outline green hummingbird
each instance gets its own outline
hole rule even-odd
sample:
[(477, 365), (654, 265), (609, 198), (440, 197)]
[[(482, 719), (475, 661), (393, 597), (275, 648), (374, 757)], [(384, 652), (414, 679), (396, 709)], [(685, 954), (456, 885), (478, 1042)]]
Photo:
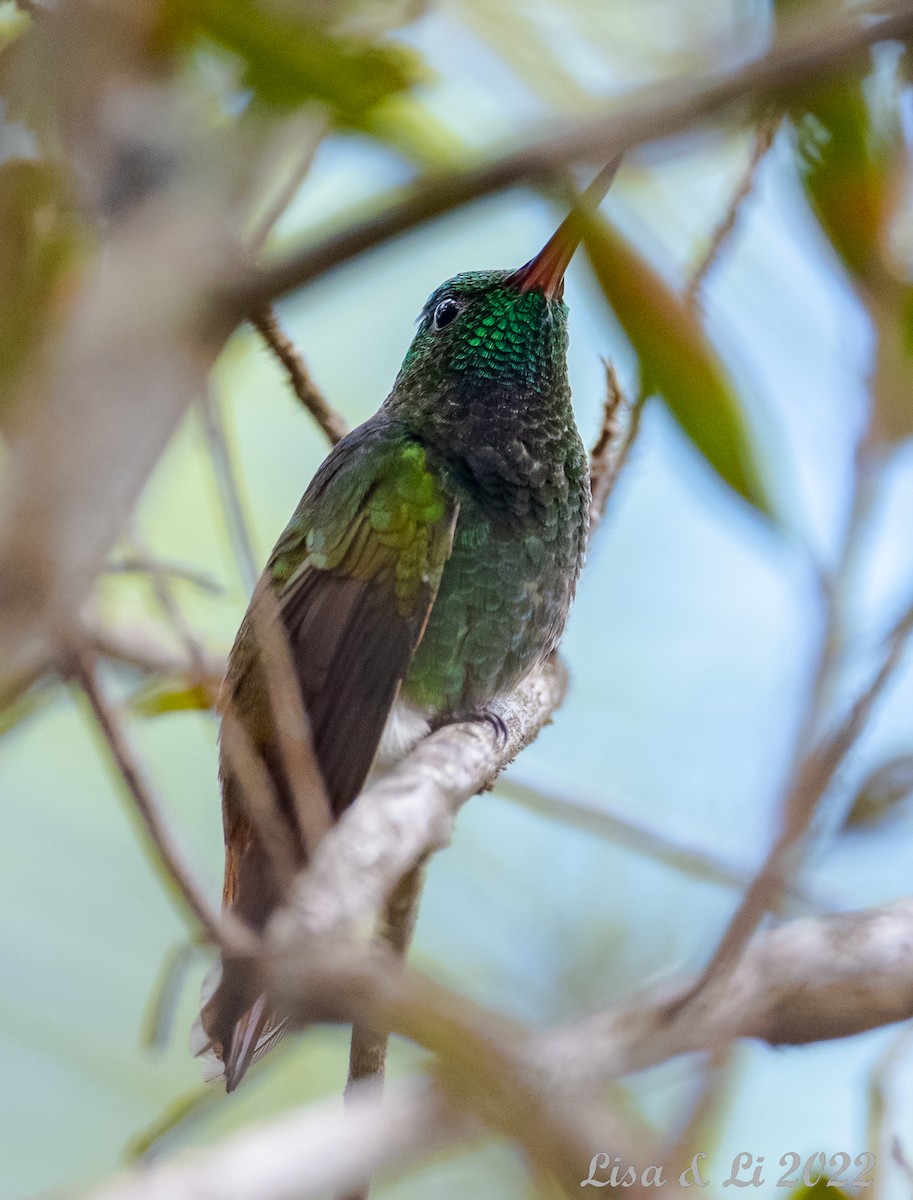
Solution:
[[(563, 276), (579, 240), (576, 223), (569, 217), (535, 258), (519, 269), (458, 274), (431, 294), (391, 392), (376, 414), (340, 441), (321, 465), (272, 553), (231, 652), (225, 686), (226, 704), (267, 766), (297, 862), (304, 864), (308, 851), (273, 721), (256, 620), (279, 613), (333, 819), (354, 800), (376, 762), (396, 759), (432, 725), (480, 712), (544, 663), (561, 637), (585, 556), (590, 492), (587, 456), (575, 424), (567, 371), (568, 311), (563, 299)], [(226, 849), (224, 905), (257, 930), (283, 900), (283, 885), (248, 815), (223, 726), (220, 764)], [(231, 1091), (252, 1063), (282, 1035), (283, 1021), (264, 996), (252, 997), (227, 966), (203, 1007), (198, 1052), (208, 1051)]]

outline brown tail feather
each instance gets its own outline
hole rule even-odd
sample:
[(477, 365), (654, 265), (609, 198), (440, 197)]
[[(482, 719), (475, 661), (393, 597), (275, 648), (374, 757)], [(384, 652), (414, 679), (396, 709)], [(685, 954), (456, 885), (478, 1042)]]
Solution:
[(268, 1009), (266, 995), (260, 994), (254, 1003), (235, 1024), (231, 1032), (228, 1049), (223, 1058), (227, 1091), (232, 1093), (248, 1069), (259, 1056), (258, 1051), (271, 1023), (272, 1015)]

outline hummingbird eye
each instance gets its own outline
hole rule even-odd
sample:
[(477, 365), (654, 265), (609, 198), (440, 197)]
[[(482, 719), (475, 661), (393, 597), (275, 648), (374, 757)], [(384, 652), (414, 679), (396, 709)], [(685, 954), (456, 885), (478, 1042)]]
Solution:
[(435, 330), (439, 330), (450, 324), (458, 314), (460, 310), (460, 305), (453, 299), (448, 297), (440, 301), (434, 310), (433, 323)]

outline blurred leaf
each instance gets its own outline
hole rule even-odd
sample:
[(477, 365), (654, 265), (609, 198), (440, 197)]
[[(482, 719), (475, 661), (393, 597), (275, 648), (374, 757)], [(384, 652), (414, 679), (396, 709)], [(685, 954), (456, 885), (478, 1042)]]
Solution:
[(802, 1185), (788, 1194), (787, 1200), (851, 1200), (849, 1193), (840, 1188), (830, 1185), (827, 1177), (823, 1177), (811, 1186)]
[(897, 807), (913, 795), (913, 753), (892, 758), (874, 770), (861, 785), (844, 824), (845, 828), (870, 828), (879, 825), (895, 811)]
[(913, 289), (908, 284), (886, 277), (877, 291), (870, 294), (868, 301), (869, 314), (877, 331), (877, 351), (871, 385), (874, 406), (873, 431), (877, 438), (888, 443), (898, 442), (913, 435)]
[(375, 43), (328, 32), (306, 7), (288, 8), (269, 7), (254, 0), (234, 0), (229, 5), (219, 0), (167, 0), (162, 21), (162, 31), (166, 42), (184, 41), (200, 35), (239, 58), (243, 64), (243, 81), (264, 103), (289, 109), (316, 99), (327, 104), (343, 123), (358, 127), (373, 108), (389, 96), (408, 89), (422, 76), (421, 61), (415, 52), (399, 44)]
[(854, 280), (867, 281), (879, 272), (880, 254), (892, 212), (899, 129), (876, 129), (860, 77), (854, 73), (823, 82), (804, 100), (802, 110), (792, 115), (798, 135), (800, 169), (808, 198), (826, 234)]
[(0, 164), (0, 419), (6, 420), (12, 380), (45, 330), (54, 310), (66, 295), (71, 279), (68, 269), (75, 264), (82, 235), (61, 173), (51, 164), (25, 159), (12, 159)]
[(639, 358), (643, 392), (659, 394), (691, 442), (720, 477), (763, 515), (774, 516), (754, 453), (748, 428), (733, 388), (696, 315), (613, 226), (599, 217), (586, 220), (584, 244), (599, 284)]
[(209, 690), (201, 685), (189, 686), (183, 683), (179, 685), (171, 684), (155, 684), (144, 688), (131, 698), (130, 705), (131, 710), (138, 715), (149, 718), (179, 711), (209, 711), (212, 707)]
[(27, 720), (43, 711), (55, 697), (57, 690), (46, 681), (36, 685), (0, 710), (0, 737), (19, 727)]

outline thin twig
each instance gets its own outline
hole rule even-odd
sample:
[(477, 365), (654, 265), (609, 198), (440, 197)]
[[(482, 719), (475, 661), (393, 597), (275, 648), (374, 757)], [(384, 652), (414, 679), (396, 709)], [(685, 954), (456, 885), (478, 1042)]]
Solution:
[(332, 810), (314, 747), (310, 720), (307, 714), (276, 597), (269, 582), (264, 582), (258, 588), (249, 610), (250, 626), (265, 677), (272, 728), (275, 734), (282, 769), (290, 791), (302, 845), (309, 849), (317, 845), (332, 824)]
[(105, 574), (151, 574), (154, 569), (173, 579), (187, 582), (202, 591), (212, 595), (220, 595), (224, 589), (213, 577), (183, 564), (159, 560), (154, 563), (136, 554), (111, 561), (104, 568)]
[[(258, 258), (275, 226), (297, 194), (312, 165), (314, 158), (328, 126), (327, 114), (315, 106), (314, 110), (306, 113), (307, 130), (295, 129), (296, 161), (247, 239), (247, 251), (253, 259)], [(299, 121), (295, 124), (299, 126), (303, 123)]]
[[(345, 1101), (347, 1105), (361, 1097), (366, 1085), (379, 1091), (383, 1084), (388, 1041), (388, 1033), (357, 1023), (353, 1027), (351, 1040), (348, 1079), (345, 1091)], [(381, 942), (400, 960), (405, 958), (414, 931), (424, 877), (424, 866), (416, 866), (402, 879), (386, 905), (380, 937)], [(346, 1193), (340, 1200), (368, 1200), (371, 1184), (369, 1178), (357, 1190)]]
[[(867, 1127), (867, 1145), (880, 1159), (889, 1146), (887, 1133), (888, 1093), (893, 1071), (908, 1048), (913, 1034), (913, 1024), (907, 1023), (890, 1042), (875, 1064), (869, 1080), (868, 1091), (869, 1105)], [(884, 1196), (883, 1177), (876, 1173), (867, 1200), (880, 1200)]]
[[(498, 782), (498, 794), (544, 817), (564, 823), (627, 848), (701, 881), (739, 889), (746, 887), (754, 877), (749, 869), (729, 862), (696, 846), (688, 846), (669, 836), (646, 826), (601, 804), (588, 803), (547, 790), (540, 785), (534, 787), (508, 776)], [(794, 906), (801, 912), (833, 911), (830, 904), (795, 885), (789, 885), (785, 894)]]
[(758, 170), (773, 143), (782, 119), (779, 112), (772, 112), (758, 124), (754, 132), (750, 156), (728, 205), (723, 217), (714, 230), (705, 251), (691, 274), (683, 296), (685, 304), (692, 307), (697, 305), (700, 292), (707, 277), (717, 261), (725, 245), (730, 239), (736, 227), (743, 206), (753, 190)]
[(245, 811), (270, 861), (282, 888), (289, 886), (297, 873), (299, 860), (296, 848), (291, 842), (289, 826), (283, 815), (270, 772), (247, 732), (244, 723), (235, 712), (226, 688), (222, 697), (221, 752), (225, 765), (237, 781), (241, 800)]
[(605, 358), (606, 394), (600, 431), (590, 455), (590, 470), (591, 498), (588, 539), (591, 539), (603, 515), (609, 498), (627, 454), (636, 429), (632, 405), (622, 388), (613, 364)]
[(183, 942), (170, 948), (163, 961), (149, 1001), (141, 1041), (144, 1046), (153, 1050), (162, 1050), (168, 1043), (177, 1007), (188, 970), (198, 949), (193, 943)]
[(229, 286), (222, 299), (233, 312), (249, 314), (385, 241), (471, 201), (529, 180), (548, 181), (555, 171), (571, 163), (627, 154), (637, 146), (669, 137), (749, 100), (763, 101), (787, 95), (837, 71), (871, 45), (884, 40), (908, 40), (913, 34), (913, 12), (906, 0), (864, 5), (833, 18), (831, 5), (820, 5), (798, 19), (767, 54), (728, 72), (713, 71), (695, 79), (645, 89), (620, 106), (617, 102), (592, 116), (557, 124), (543, 137), (478, 164), (425, 179), (402, 198), (361, 221), (351, 221), (341, 230), (311, 244), (298, 254), (262, 272), (255, 272)]
[[(84, 629), (84, 639), (100, 657), (129, 666), (145, 674), (194, 678), (195, 666), (185, 653), (177, 653), (155, 636), (155, 631), (141, 626), (117, 629), (88, 624)], [(224, 674), (225, 659), (208, 654), (204, 663), (207, 690), (217, 689)]]
[(693, 991), (676, 1003), (688, 1004), (716, 978), (730, 969), (767, 912), (773, 909), (784, 882), (791, 854), (804, 836), (819, 802), (830, 785), (839, 767), (865, 727), (902, 657), (913, 629), (913, 606), (896, 623), (888, 636), (882, 661), (867, 687), (858, 697), (831, 735), (813, 749), (803, 761), (785, 801), (783, 826), (760, 871), (753, 881)]
[(217, 699), (217, 690), (213, 687), (208, 666), (208, 657), (200, 641), (186, 619), (172, 589), (172, 582), (168, 574), (143, 544), (137, 532), (133, 531), (129, 537), (139, 555), (148, 565), (148, 576), (158, 604), (186, 651), (194, 677), (210, 694), (210, 698), (214, 705)]
[(228, 926), (211, 903), (171, 830), (127, 743), (116, 716), (101, 691), (91, 658), (78, 646), (72, 650), (72, 673), (87, 698), (96, 721), (106, 741), (115, 764), (129, 792), (150, 841), (168, 877), (210, 941), (217, 945), (236, 940), (236, 931), (240, 932), (239, 925)]
[(298, 400), (312, 415), (333, 446), (348, 433), (348, 426), (342, 415), (331, 406), (314, 382), (302, 358), (290, 340), (280, 328), (275, 311), (270, 305), (250, 316), (251, 323), (286, 370), (289, 380)]
[(253, 592), (259, 573), (256, 566), (249, 527), (241, 500), (237, 474), (232, 458), (219, 398), (210, 383), (199, 398), (198, 405), (215, 477), (216, 485), (241, 579), (249, 595)]
[(758, 1038), (772, 1045), (802, 1045), (850, 1035), (913, 1018), (913, 897), (867, 910), (804, 918), (787, 923), (754, 939), (730, 972), (717, 975), (690, 1005), (673, 1002), (671, 992), (697, 993), (693, 983), (663, 984), (626, 1004), (541, 1036), (537, 1041), (538, 1061), (554, 1087), (567, 1086), (570, 1077), (580, 1086), (595, 1086), (606, 1078), (629, 1074), (677, 1056), (712, 1049), (737, 1038)]

